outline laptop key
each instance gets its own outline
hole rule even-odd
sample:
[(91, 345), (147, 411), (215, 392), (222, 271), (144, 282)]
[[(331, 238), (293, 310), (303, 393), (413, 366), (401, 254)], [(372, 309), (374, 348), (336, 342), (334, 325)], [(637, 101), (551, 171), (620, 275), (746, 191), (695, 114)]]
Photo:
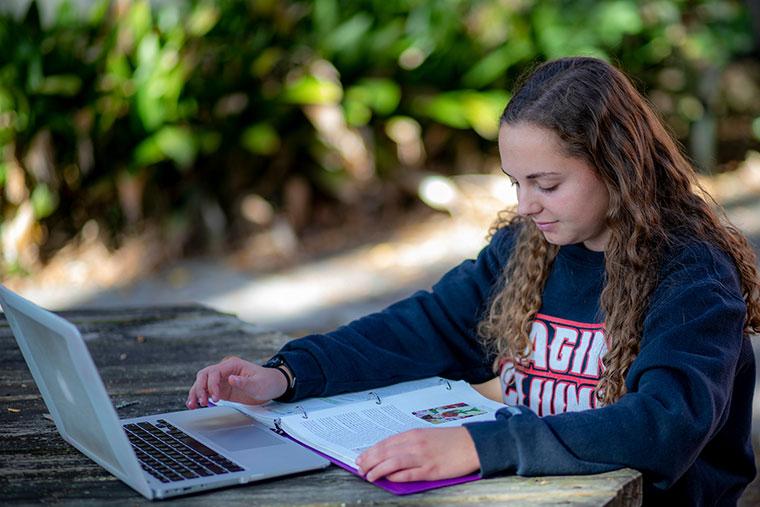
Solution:
[(163, 483), (167, 483), (171, 481), (170, 480), (152, 468), (144, 464), (141, 465), (141, 466), (143, 470), (144, 470)]
[(150, 474), (163, 482), (169, 481), (173, 482), (214, 475), (220, 475), (244, 470), (243, 468), (204, 445), (164, 420), (159, 420), (160, 425), (154, 425), (148, 422), (124, 425), (125, 431), (143, 468)]

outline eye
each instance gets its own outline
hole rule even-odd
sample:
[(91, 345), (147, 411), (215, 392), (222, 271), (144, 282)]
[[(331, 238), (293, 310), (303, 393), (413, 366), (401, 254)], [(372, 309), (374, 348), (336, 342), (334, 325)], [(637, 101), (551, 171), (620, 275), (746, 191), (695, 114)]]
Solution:
[(559, 184), (557, 184), (547, 187), (538, 186), (540, 187), (538, 187), (540, 191), (547, 193), (551, 192), (557, 189), (557, 188)]

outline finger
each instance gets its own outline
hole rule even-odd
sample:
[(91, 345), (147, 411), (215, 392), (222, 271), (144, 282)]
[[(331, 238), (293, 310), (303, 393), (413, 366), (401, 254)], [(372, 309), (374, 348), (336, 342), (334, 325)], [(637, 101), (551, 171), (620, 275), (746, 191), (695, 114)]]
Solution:
[(391, 457), (393, 453), (393, 449), (399, 446), (401, 440), (401, 433), (387, 438), (377, 443), (362, 453), (355, 461), (360, 471), (364, 474), (376, 466), (383, 461)]
[(197, 398), (195, 394), (194, 384), (190, 389), (188, 393), (188, 396), (185, 404), (186, 404), (187, 408), (191, 409), (195, 409), (198, 408), (197, 402)]
[(201, 381), (204, 374), (204, 370), (200, 370), (196, 375), (196, 378), (188, 393), (188, 398), (186, 402), (186, 406), (191, 409), (194, 409), (199, 407), (198, 401), (199, 397), (198, 392), (198, 387)]
[(204, 368), (203, 370), (199, 371), (197, 377), (195, 385), (195, 398), (194, 398), (199, 406), (207, 406), (208, 402), (207, 383), (208, 379), (207, 375), (209, 368)]
[(413, 462), (408, 455), (396, 455), (380, 462), (370, 469), (366, 471), (366, 479), (371, 482), (373, 482), (387, 476), (407, 470), (415, 466)]
[(221, 396), (220, 389), (220, 373), (218, 368), (214, 368), (208, 375), (208, 379), (207, 384), (211, 398), (215, 403), (219, 400)]
[(408, 482), (424, 480), (425, 476), (423, 468), (419, 467), (414, 468), (406, 469), (386, 475), (385, 478), (386, 479), (393, 482)]

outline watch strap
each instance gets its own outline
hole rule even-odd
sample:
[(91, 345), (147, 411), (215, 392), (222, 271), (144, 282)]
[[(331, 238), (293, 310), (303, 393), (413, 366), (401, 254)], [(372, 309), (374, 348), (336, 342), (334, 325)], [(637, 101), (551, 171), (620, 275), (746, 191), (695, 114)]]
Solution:
[(262, 365), (264, 367), (278, 370), (282, 373), (286, 380), (287, 386), (285, 393), (275, 400), (289, 400), (294, 395), (295, 389), (296, 377), (294, 373), (287, 364), (282, 356), (276, 355)]

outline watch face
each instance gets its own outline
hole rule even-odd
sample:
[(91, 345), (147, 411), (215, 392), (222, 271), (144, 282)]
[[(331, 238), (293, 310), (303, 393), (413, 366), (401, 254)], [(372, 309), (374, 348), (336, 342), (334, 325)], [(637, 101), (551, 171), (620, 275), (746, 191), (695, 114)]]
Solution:
[(266, 367), (275, 368), (279, 366), (284, 364), (284, 360), (279, 356), (275, 356), (267, 361), (264, 365)]

